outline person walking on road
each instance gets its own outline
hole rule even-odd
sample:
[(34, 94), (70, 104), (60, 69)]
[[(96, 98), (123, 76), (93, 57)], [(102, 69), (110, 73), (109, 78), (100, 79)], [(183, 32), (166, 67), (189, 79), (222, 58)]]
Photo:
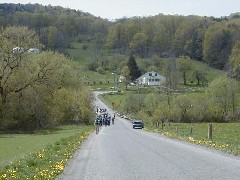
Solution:
[(97, 118), (96, 118), (94, 123), (95, 125), (96, 130), (96, 134), (100, 133), (99, 132), (100, 127), (100, 123), (101, 119), (100, 120), (101, 116), (97, 116)]
[(112, 120), (112, 125), (114, 125), (114, 123), (115, 117), (113, 115)]

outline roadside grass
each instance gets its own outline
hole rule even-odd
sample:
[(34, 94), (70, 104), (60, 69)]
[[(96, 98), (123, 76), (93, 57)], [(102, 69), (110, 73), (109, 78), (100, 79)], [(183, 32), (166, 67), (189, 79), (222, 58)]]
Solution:
[(0, 153), (1, 157), (0, 172), (0, 180), (19, 179), (55, 179), (56, 176), (61, 173), (65, 166), (67, 162), (72, 156), (74, 152), (84, 140), (86, 136), (90, 134), (94, 128), (91, 126), (82, 125), (80, 126), (64, 126), (59, 129), (55, 131), (48, 132), (43, 134), (20, 134), (8, 135), (6, 134), (0, 135), (0, 142), (1, 146)]
[[(213, 129), (212, 133), (213, 133), (212, 139), (208, 139), (208, 127), (209, 123), (165, 123), (163, 127), (161, 123), (157, 128), (156, 125), (148, 124), (145, 129), (148, 131), (156, 132), (168, 137), (182, 140), (197, 144), (202, 145), (213, 148), (230, 153), (236, 155), (240, 156), (240, 123), (212, 123)], [(192, 126), (192, 131), (191, 129)]]
[(116, 94), (111, 95), (111, 93), (106, 93), (108, 94), (103, 94), (100, 96), (101, 100), (105, 103), (110, 107), (119, 112), (123, 112), (124, 110), (124, 106), (126, 99), (127, 96), (126, 93)]

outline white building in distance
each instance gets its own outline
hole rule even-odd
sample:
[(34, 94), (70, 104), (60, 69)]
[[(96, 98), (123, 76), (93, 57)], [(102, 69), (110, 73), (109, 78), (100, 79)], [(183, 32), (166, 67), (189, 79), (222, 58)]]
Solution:
[(137, 83), (140, 85), (156, 86), (158, 86), (164, 84), (166, 82), (166, 78), (163, 76), (162, 76), (156, 72), (154, 71), (150, 71), (152, 72), (148, 72), (141, 76), (137, 79)]

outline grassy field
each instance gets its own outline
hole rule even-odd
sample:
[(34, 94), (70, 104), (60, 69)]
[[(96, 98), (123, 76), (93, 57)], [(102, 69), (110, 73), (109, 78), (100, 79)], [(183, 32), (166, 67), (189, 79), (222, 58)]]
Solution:
[(91, 126), (80, 125), (82, 126), (64, 126), (57, 129), (56, 130), (43, 133), (33, 134), (1, 134), (0, 137), (0, 146), (1, 144), (0, 153), (0, 166), (8, 163), (12, 161), (16, 160), (33, 152), (43, 148), (56, 142), (60, 140), (76, 134), (82, 133), (94, 128)]
[(0, 152), (1, 156), (0, 175), (0, 180), (23, 179), (44, 179), (52, 180), (57, 178), (55, 177), (62, 172), (68, 161), (68, 160), (72, 158), (75, 151), (84, 140), (93, 130), (93, 126), (80, 125), (82, 126), (64, 126), (57, 130), (50, 132), (45, 132), (45, 134), (23, 135), (1, 135), (0, 140), (1, 147)]
[[(93, 48), (93, 44), (91, 43), (86, 43), (88, 42), (82, 43), (76, 42), (72, 42), (71, 44), (71, 48), (67, 49), (66, 50), (67, 53), (72, 57), (74, 61), (79, 62), (79, 65), (84, 66), (87, 62), (91, 60), (92, 57), (91, 56), (92, 52), (91, 54)], [(85, 49), (83, 48), (84, 46), (88, 48)]]

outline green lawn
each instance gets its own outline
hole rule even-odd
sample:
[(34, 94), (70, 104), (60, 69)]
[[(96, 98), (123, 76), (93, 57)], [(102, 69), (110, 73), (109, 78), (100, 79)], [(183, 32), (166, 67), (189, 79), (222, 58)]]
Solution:
[(46, 132), (42, 134), (0, 134), (0, 166), (3, 165), (27, 155), (35, 151), (37, 151), (60, 140), (74, 135), (80, 133), (82, 133), (91, 129), (93, 129), (93, 126), (88, 126), (83, 125), (79, 126), (63, 126), (57, 129), (57, 130)]
[(63, 171), (69, 159), (73, 157), (74, 153), (84, 140), (93, 130), (93, 126), (80, 125), (82, 126), (64, 126), (54, 131), (50, 132), (45, 132), (45, 134), (23, 135), (1, 135), (1, 148), (0, 152), (2, 160), (0, 167), (0, 180), (19, 179), (45, 179), (52, 180)]

